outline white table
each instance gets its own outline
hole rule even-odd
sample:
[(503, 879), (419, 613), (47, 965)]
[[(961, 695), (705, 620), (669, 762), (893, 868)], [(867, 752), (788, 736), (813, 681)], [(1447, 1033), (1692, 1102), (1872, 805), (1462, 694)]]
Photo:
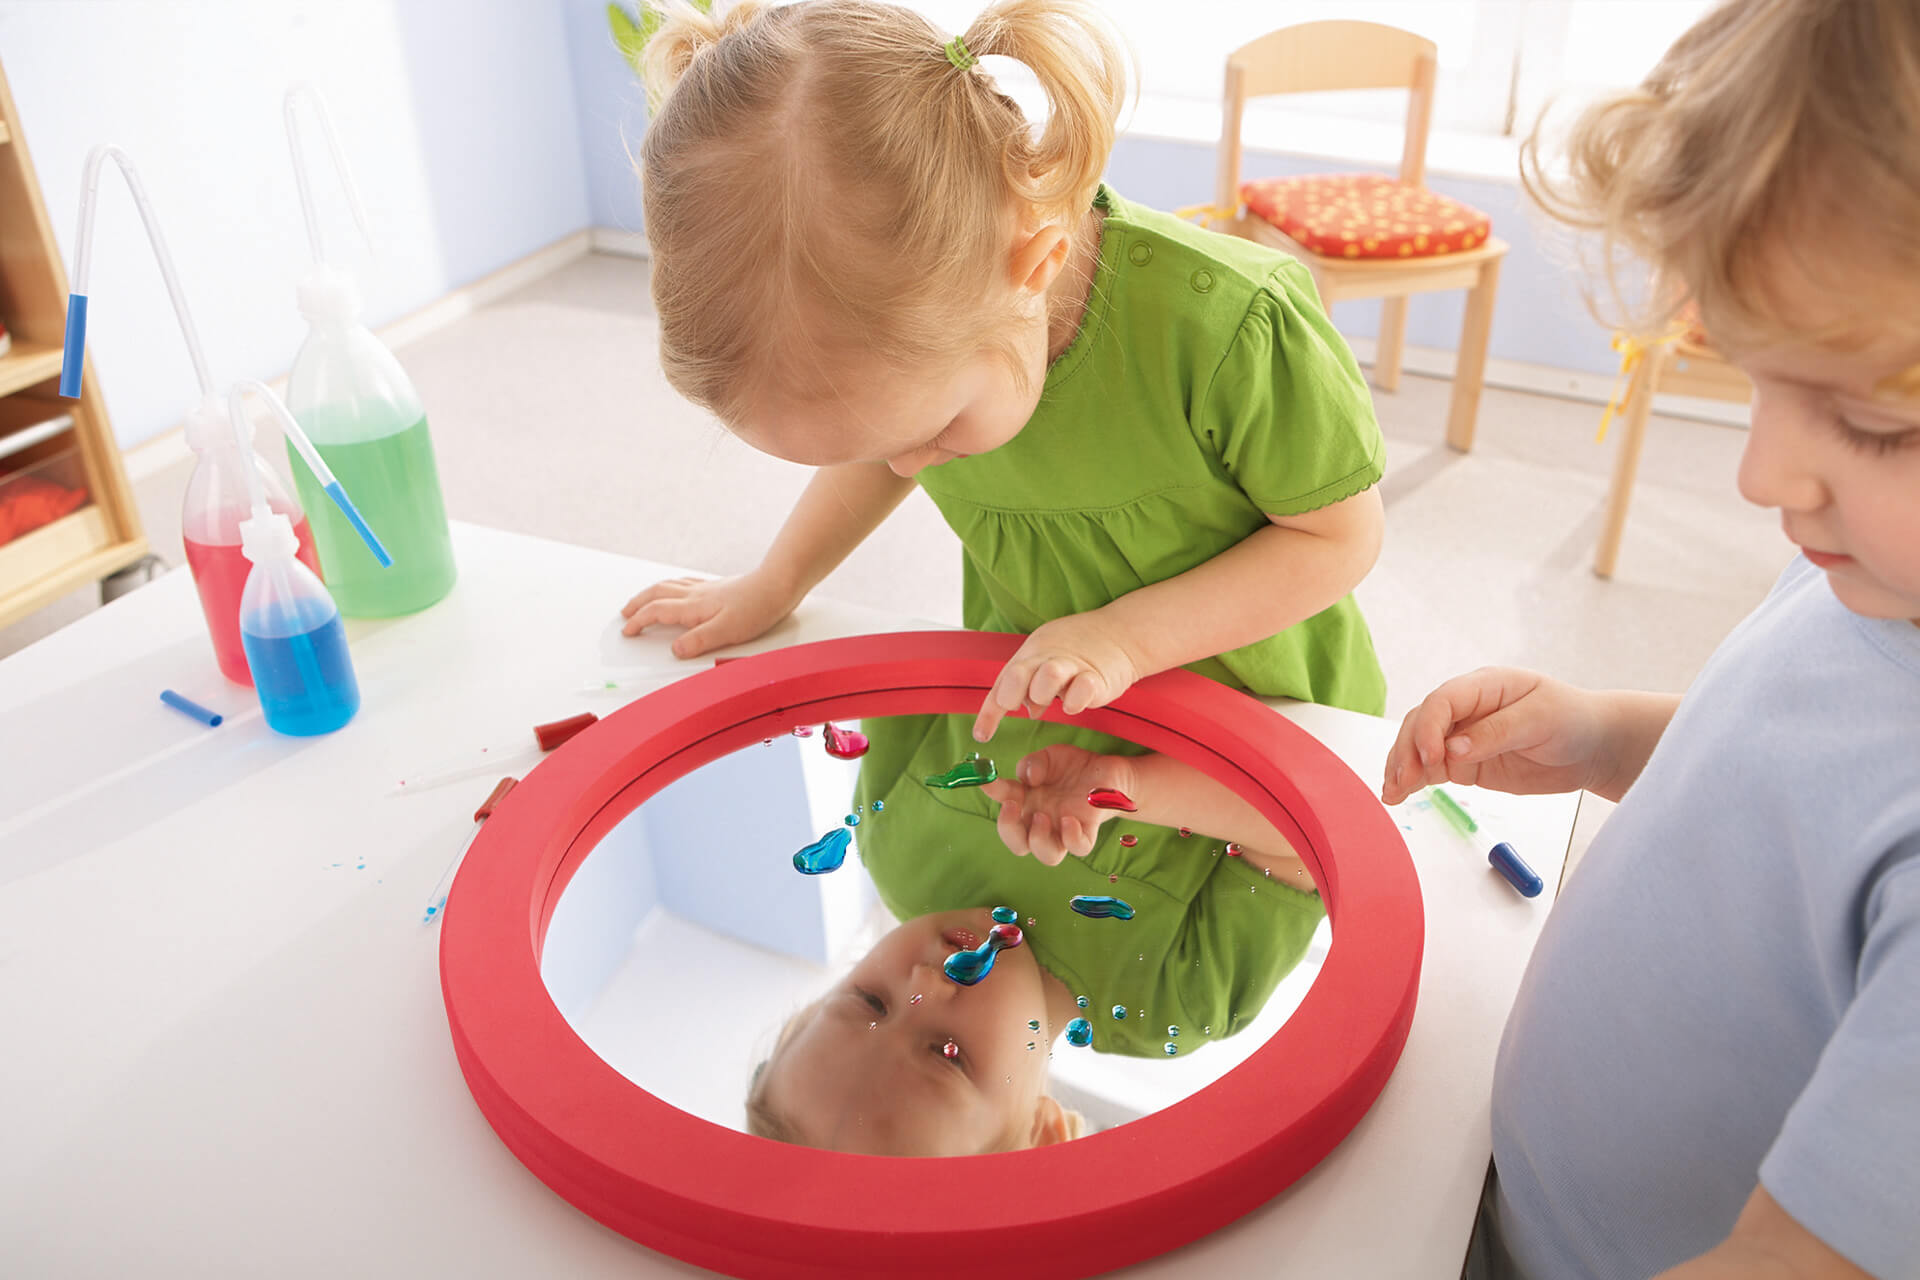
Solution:
[[(515, 742), (535, 722), (616, 704), (577, 691), (601, 666), (602, 635), (617, 604), (672, 568), (494, 531), (455, 526), (461, 581), (448, 600), (413, 618), (350, 626), (364, 710), (332, 737), (294, 741), (267, 731), (250, 696), (217, 677), (189, 576), (179, 571), (0, 663), (0, 1274), (26, 1277), (661, 1276), (699, 1273), (602, 1228), (550, 1193), (497, 1141), (468, 1096), (449, 1044), (436, 971), (437, 933), (418, 923), (427, 894), (470, 827), (471, 787), (389, 799), (399, 776), (486, 744)], [(1397, 1071), (1370, 1113), (1321, 1167), (1253, 1215), (1129, 1274), (1457, 1276), (1487, 1158), (1489, 1082), (1497, 1038), (1548, 902), (1520, 900), (1431, 811), (1400, 813), (1426, 897), (1427, 943), (1417, 1016)], [(1472, 796), (1552, 886), (1559, 879), (1577, 800)], [(1322, 707), (1282, 707), (1372, 783), (1393, 735), (1385, 722)], [(815, 600), (753, 649), (921, 623)], [(207, 731), (158, 702), (168, 686), (229, 713), (224, 726)]]

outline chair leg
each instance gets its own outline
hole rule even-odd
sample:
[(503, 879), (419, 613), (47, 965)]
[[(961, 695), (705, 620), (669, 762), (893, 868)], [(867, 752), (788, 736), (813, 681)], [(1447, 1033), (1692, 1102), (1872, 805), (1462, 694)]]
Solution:
[(1390, 392), (1397, 390), (1401, 371), (1408, 299), (1404, 296), (1383, 299), (1372, 381), (1381, 389)]
[(1447, 431), (1448, 445), (1461, 452), (1470, 451), (1475, 433), (1478, 406), (1482, 390), (1501, 259), (1492, 257), (1481, 267), (1479, 279), (1468, 295), (1456, 367)]
[(1669, 349), (1664, 347), (1645, 352), (1631, 379), (1620, 427), (1621, 432), (1603, 527), (1595, 552), (1593, 571), (1599, 577), (1610, 580), (1615, 569), (1654, 396), (1660, 376), (1669, 358)]

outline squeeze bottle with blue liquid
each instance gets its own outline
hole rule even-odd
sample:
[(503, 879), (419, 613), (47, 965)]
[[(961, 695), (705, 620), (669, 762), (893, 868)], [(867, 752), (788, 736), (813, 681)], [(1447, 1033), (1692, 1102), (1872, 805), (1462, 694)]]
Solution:
[[(293, 737), (326, 734), (342, 727), (357, 713), (361, 699), (339, 611), (320, 578), (298, 560), (299, 541), (287, 516), (271, 509), (251, 468), (252, 515), (239, 525), (243, 555), (252, 565), (239, 601), (239, 625), (242, 642), (266, 722), (274, 730)], [(230, 398), (230, 418), (243, 455), (252, 454), (239, 391)]]
[(311, 326), (288, 379), (287, 406), (391, 553), (394, 567), (383, 569), (344, 514), (330, 509), (313, 476), (294, 466), (295, 484), (311, 520), (319, 559), (341, 613), (356, 617), (387, 617), (415, 612), (439, 601), (452, 587), (456, 574), (445, 507), (424, 408), (399, 362), (362, 322), (358, 295), (347, 274), (327, 264), (293, 110), (302, 95), (312, 100), (357, 221), (364, 231), (365, 219), (323, 104), (308, 86), (294, 86), (285, 100), (286, 123), (316, 267), (298, 289), (299, 308)]

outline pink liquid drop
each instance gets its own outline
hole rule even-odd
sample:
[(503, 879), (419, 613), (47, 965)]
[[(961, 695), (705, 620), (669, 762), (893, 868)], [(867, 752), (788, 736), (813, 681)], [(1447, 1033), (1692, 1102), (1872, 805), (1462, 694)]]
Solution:
[[(220, 670), (229, 680), (250, 686), (253, 682), (242, 645), (240, 630), (240, 600), (252, 565), (243, 554), (239, 544), (211, 544), (185, 539), (188, 563), (197, 587)], [(298, 543), (297, 557), (317, 576), (321, 573), (308, 520), (304, 516), (293, 526)]]

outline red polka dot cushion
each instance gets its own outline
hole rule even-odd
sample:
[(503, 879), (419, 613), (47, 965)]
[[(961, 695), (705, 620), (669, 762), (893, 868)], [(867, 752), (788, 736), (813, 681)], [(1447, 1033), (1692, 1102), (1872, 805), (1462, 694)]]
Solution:
[(1368, 259), (1428, 257), (1474, 249), (1485, 243), (1490, 231), (1490, 217), (1467, 205), (1423, 188), (1407, 186), (1392, 178), (1363, 174), (1340, 174), (1257, 180), (1243, 185), (1240, 193), (1248, 209), (1303, 246), (1323, 256)]

